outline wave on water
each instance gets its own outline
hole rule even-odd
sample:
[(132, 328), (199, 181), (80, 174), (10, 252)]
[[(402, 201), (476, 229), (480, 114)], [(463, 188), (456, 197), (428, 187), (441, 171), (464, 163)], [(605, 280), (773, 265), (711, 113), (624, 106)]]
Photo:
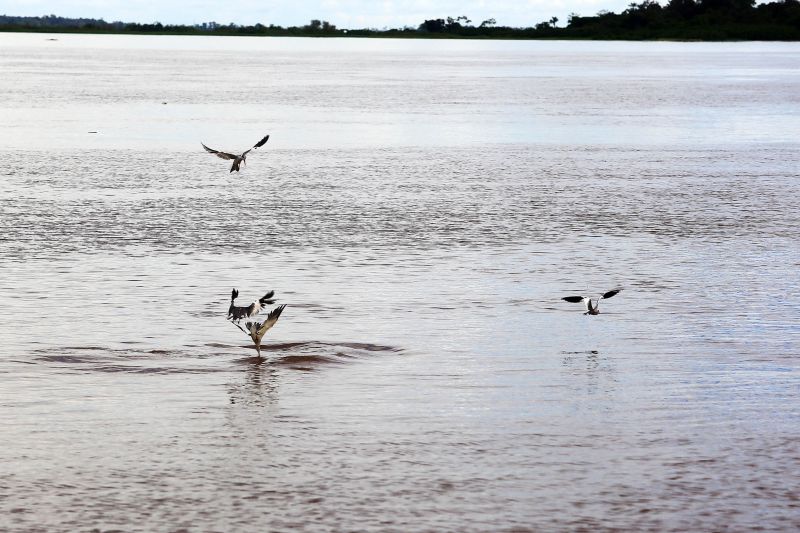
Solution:
[[(341, 364), (361, 360), (379, 353), (397, 353), (402, 351), (400, 348), (389, 346), (366, 343), (347, 342), (343, 343), (334, 343), (319, 341), (296, 342), (265, 345), (261, 347), (262, 357), (252, 356), (238, 359), (234, 362), (246, 364), (259, 364), (264, 363), (284, 366), (298, 370), (310, 371), (324, 365)], [(241, 346), (253, 349), (252, 345)]]
[(48, 365), (59, 370), (69, 372), (114, 372), (148, 374), (199, 373), (213, 372), (218, 370), (209, 366), (203, 366), (196, 364), (203, 359), (186, 351), (176, 350), (154, 349), (150, 350), (122, 349), (98, 346), (64, 346), (37, 350), (34, 360), (37, 364)]
[[(395, 347), (368, 343), (343, 342), (304, 341), (263, 345), (261, 358), (248, 354), (248, 350), (254, 352), (254, 345), (233, 345), (217, 343), (210, 343), (203, 346), (191, 346), (184, 350), (154, 349), (147, 350), (127, 348), (123, 349), (99, 346), (66, 346), (37, 350), (29, 363), (48, 365), (60, 371), (73, 372), (115, 372), (145, 374), (171, 374), (225, 372), (231, 371), (230, 363), (241, 364), (267, 364), (299, 370), (310, 371), (326, 365), (341, 364), (358, 361), (379, 354), (400, 353), (402, 349)], [(233, 350), (245, 356), (232, 360), (228, 358), (221, 360), (220, 356), (230, 356)]]

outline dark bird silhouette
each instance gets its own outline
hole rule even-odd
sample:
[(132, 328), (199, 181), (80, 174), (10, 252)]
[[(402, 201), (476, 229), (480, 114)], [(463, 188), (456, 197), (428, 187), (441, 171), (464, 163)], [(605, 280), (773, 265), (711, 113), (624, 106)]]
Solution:
[(236, 171), (240, 171), (240, 164), (244, 163), (246, 166), (246, 157), (249, 152), (262, 146), (268, 141), (270, 135), (267, 135), (259, 141), (251, 148), (238, 155), (213, 149), (208, 147), (204, 143), (200, 143), (206, 151), (213, 154), (222, 159), (227, 160), (233, 160), (230, 172)]
[(234, 288), (231, 294), (231, 301), (228, 312), (227, 319), (237, 322), (243, 318), (247, 318), (256, 315), (262, 310), (264, 306), (273, 304), (276, 301), (273, 299), (274, 291), (270, 291), (262, 297), (246, 306), (234, 306), (234, 300), (238, 297), (239, 293), (238, 290)]
[(575, 303), (584, 303), (587, 310), (585, 314), (594, 315), (599, 314), (599, 306), (600, 300), (610, 298), (618, 294), (618, 293), (624, 289), (614, 289), (601, 295), (593, 301), (592, 297), (578, 296), (573, 296), (563, 297), (562, 299), (568, 302)]

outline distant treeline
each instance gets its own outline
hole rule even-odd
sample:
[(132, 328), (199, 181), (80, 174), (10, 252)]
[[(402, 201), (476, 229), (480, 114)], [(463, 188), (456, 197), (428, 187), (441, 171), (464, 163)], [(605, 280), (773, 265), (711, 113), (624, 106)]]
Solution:
[(493, 18), (475, 24), (466, 16), (425, 20), (418, 26), (399, 29), (340, 29), (326, 21), (312, 20), (308, 25), (287, 27), (259, 24), (248, 26), (210, 22), (193, 25), (173, 25), (109, 22), (99, 19), (74, 19), (55, 16), (29, 17), (0, 16), (0, 31), (80, 32), (85, 33), (141, 33), (207, 35), (322, 36), (448, 38), (523, 39), (614, 39), (637, 40), (667, 39), (688, 40), (800, 40), (800, 0), (784, 0), (756, 5), (754, 0), (671, 0), (664, 6), (652, 0), (646, 0), (639, 4), (633, 3), (619, 14), (603, 11), (594, 16), (570, 15), (564, 27), (559, 27), (557, 16), (529, 27), (498, 26)]

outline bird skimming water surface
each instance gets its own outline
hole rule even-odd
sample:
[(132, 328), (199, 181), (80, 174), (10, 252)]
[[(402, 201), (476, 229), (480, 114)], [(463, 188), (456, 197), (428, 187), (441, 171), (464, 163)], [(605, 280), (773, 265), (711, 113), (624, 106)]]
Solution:
[(262, 146), (268, 141), (270, 135), (266, 135), (251, 148), (238, 155), (231, 153), (221, 151), (210, 148), (201, 142), (201, 144), (206, 151), (213, 154), (222, 159), (229, 160), (233, 160), (230, 172), (236, 171), (238, 172), (242, 163), (246, 164), (246, 157), (249, 152)]

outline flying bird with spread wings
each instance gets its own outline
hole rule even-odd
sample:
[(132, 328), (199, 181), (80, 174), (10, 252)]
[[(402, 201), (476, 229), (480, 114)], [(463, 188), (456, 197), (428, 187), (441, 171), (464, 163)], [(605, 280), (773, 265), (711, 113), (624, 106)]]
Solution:
[(246, 306), (235, 306), (234, 301), (239, 295), (238, 290), (234, 288), (231, 295), (231, 301), (228, 312), (227, 318), (238, 328), (250, 337), (255, 344), (259, 359), (261, 355), (260, 349), (262, 340), (266, 332), (274, 326), (286, 306), (280, 305), (269, 312), (265, 320), (261, 322), (256, 321), (252, 322), (246, 322), (244, 328), (238, 323), (242, 318), (248, 318), (257, 314), (268, 305), (275, 303), (274, 294), (272, 290), (259, 299)]
[(623, 290), (622, 288), (609, 291), (601, 295), (593, 301), (592, 297), (578, 296), (573, 296), (563, 297), (562, 299), (568, 302), (575, 303), (585, 303), (587, 311), (583, 314), (594, 315), (599, 314), (599, 306), (600, 300), (610, 298), (616, 295)]
[(236, 171), (238, 172), (242, 163), (246, 164), (246, 157), (249, 152), (262, 146), (268, 141), (270, 135), (267, 135), (249, 149), (238, 155), (231, 153), (221, 151), (210, 148), (201, 142), (201, 144), (206, 151), (215, 155), (220, 158), (226, 160), (233, 160), (230, 172)]
[(235, 298), (238, 298), (239, 294), (238, 290), (234, 288), (231, 294), (231, 300), (227, 317), (230, 320), (237, 322), (243, 318), (247, 318), (258, 314), (266, 305), (270, 305), (274, 303), (276, 299), (273, 299), (274, 291), (271, 290), (262, 297), (246, 306), (238, 306), (234, 305)]

